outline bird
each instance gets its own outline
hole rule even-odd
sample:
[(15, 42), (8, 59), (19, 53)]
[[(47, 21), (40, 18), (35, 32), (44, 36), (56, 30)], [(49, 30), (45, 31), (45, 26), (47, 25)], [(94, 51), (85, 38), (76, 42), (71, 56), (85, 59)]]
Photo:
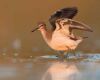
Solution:
[(49, 30), (47, 28), (45, 22), (40, 22), (38, 23), (38, 27), (37, 27), (31, 31), (33, 32), (37, 30), (39, 30), (41, 33), (43, 37), (43, 38), (50, 48), (54, 49), (53, 50), (61, 52), (61, 55), (63, 51), (63, 57), (61, 57), (62, 59), (66, 57), (64, 53), (69, 51), (70, 50), (75, 50), (80, 43), (86, 38), (88, 37), (83, 37), (74, 35), (73, 30), (74, 29), (82, 30), (87, 31), (93, 32), (91, 28), (87, 25), (79, 21), (73, 20), (72, 18), (76, 15), (77, 11), (77, 8), (75, 7), (71, 7), (69, 8), (64, 8), (60, 10), (55, 12), (49, 19), (50, 24), (51, 22), (52, 28), (53, 29)]

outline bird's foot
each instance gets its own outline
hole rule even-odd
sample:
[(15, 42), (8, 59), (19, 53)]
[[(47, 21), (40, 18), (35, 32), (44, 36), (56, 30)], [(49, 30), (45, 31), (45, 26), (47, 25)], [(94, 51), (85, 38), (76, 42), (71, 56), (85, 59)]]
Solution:
[(59, 61), (63, 62), (64, 61), (64, 57), (62, 56), (58, 56), (60, 55), (57, 56)]
[(59, 56), (58, 58), (61, 62), (65, 62), (65, 61), (69, 60), (69, 56), (67, 55), (62, 55), (64, 56)]

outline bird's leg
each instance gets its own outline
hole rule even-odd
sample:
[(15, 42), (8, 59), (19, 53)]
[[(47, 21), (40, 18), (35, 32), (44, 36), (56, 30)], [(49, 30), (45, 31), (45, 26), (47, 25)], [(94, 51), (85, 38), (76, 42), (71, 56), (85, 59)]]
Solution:
[(68, 60), (68, 54), (70, 54), (66, 51), (62, 54), (64, 54), (64, 58), (67, 58)]
[(62, 62), (64, 59), (64, 52), (62, 51), (58, 51), (58, 57)]
[(71, 50), (67, 45), (66, 48), (68, 48), (68, 51), (65, 51), (64, 54), (64, 58), (68, 58), (67, 59), (69, 58), (69, 53)]
[(74, 56), (76, 56), (75, 50), (74, 52), (73, 50)]
[(69, 54), (68, 56), (69, 52), (67, 51), (59, 51), (58, 54), (58, 58), (60, 61), (64, 61), (69, 58)]

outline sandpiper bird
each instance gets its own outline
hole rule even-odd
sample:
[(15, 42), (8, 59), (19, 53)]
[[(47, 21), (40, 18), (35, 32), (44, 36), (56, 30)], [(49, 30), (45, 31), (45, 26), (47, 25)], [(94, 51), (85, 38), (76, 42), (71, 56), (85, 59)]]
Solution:
[(76, 15), (77, 11), (77, 8), (76, 7), (72, 7), (70, 8), (64, 8), (58, 11), (55, 12), (57, 13), (55, 13), (50, 17), (49, 22), (51, 23), (52, 27), (51, 31), (50, 29), (49, 31), (46, 27), (46, 24), (43, 22), (39, 23), (37, 28), (36, 28), (33, 30), (31, 31), (33, 32), (37, 30), (39, 30), (41, 33), (43, 37), (43, 38), (45, 41), (49, 46), (50, 47), (54, 50), (59, 51), (63, 51), (65, 52), (69, 50), (75, 50), (76, 48), (79, 44), (80, 43), (82, 42), (84, 38), (88, 38), (86, 37), (75, 36), (72, 31), (73, 29), (77, 29), (81, 30), (88, 31), (92, 32), (91, 28), (83, 23), (82, 23), (78, 21), (72, 20), (72, 18)]

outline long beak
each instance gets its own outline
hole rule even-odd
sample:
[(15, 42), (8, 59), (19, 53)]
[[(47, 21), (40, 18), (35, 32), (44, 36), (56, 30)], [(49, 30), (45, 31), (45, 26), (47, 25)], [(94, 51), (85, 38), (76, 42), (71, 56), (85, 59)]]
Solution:
[(71, 23), (70, 28), (75, 29), (83, 30), (86, 31), (93, 32), (93, 30), (91, 29), (92, 28), (87, 25), (81, 22), (73, 20), (70, 19), (70, 25)]
[(38, 29), (40, 28), (38, 27), (34, 29), (30, 32), (34, 32)]

